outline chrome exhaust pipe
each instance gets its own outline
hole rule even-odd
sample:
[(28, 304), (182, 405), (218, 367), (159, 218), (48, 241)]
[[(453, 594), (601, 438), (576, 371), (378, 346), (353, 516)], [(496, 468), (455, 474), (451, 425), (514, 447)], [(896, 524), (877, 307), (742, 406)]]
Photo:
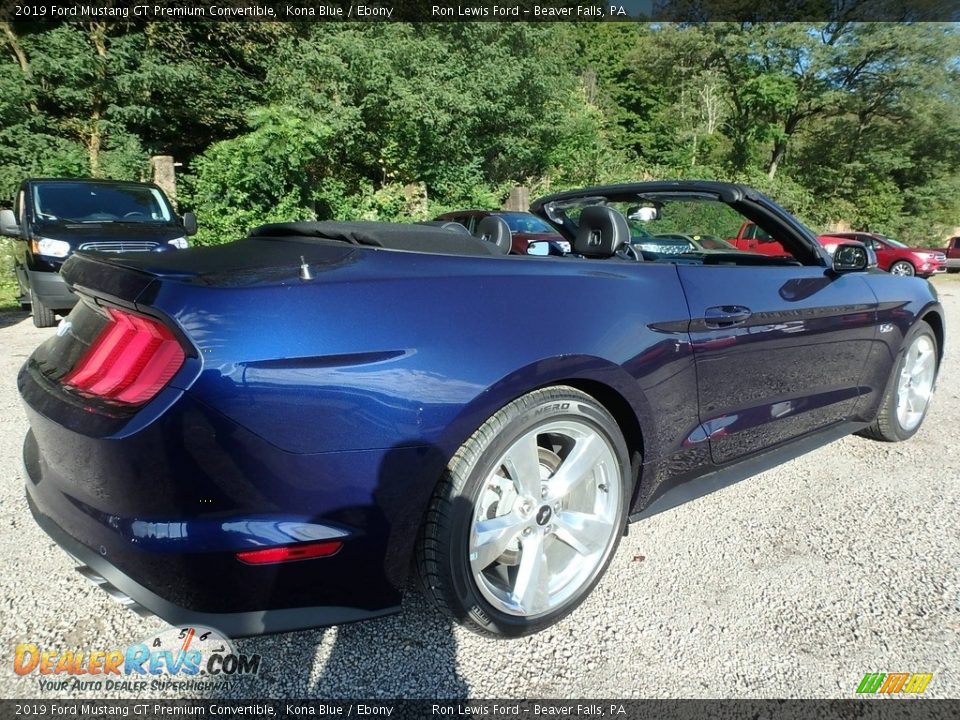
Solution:
[(134, 612), (141, 617), (153, 617), (154, 613), (140, 604), (121, 590), (117, 588), (102, 576), (90, 567), (80, 562), (75, 569), (78, 573), (104, 592), (115, 601)]

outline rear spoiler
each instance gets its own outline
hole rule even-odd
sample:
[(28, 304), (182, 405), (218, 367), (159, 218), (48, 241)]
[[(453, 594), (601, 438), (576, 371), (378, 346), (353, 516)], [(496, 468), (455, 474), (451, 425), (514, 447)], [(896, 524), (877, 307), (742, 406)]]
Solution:
[(139, 302), (151, 303), (157, 288), (148, 293), (147, 290), (153, 285), (160, 286), (155, 275), (128, 267), (118, 262), (119, 258), (93, 256), (81, 252), (73, 254), (62, 266), (61, 275), (70, 288), (80, 294), (112, 300), (120, 304), (135, 305)]

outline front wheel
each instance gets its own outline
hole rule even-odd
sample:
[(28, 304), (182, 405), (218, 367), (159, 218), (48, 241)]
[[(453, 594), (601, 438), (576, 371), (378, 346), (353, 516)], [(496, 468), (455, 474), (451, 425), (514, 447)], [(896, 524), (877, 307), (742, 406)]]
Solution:
[(32, 288), (30, 294), (30, 303), (34, 325), (39, 328), (47, 328), (55, 326), (57, 323), (54, 311), (44, 305), (38, 298)]
[(904, 276), (911, 276), (915, 275), (915, 268), (910, 262), (902, 260), (892, 264), (889, 271), (891, 275)]
[(630, 466), (626, 444), (615, 419), (591, 397), (571, 387), (557, 386), (525, 394), (489, 418), (464, 444), (451, 461), (431, 500), (417, 549), (417, 570), (427, 595), (440, 608), (470, 630), (493, 637), (517, 637), (542, 630), (567, 615), (585, 599), (607, 567), (623, 533), (629, 499)]
[(938, 365), (938, 355), (937, 340), (930, 326), (921, 321), (910, 333), (900, 356), (894, 373), (888, 382), (876, 421), (859, 434), (875, 439), (891, 442), (907, 440), (918, 431), (926, 414), (933, 391)]

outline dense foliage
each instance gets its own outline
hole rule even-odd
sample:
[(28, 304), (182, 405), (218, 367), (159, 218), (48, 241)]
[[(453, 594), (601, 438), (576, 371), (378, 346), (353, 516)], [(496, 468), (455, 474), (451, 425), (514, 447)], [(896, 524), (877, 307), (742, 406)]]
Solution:
[(628, 24), (200, 24), (196, 23), (0, 25), (0, 198), (8, 199), (24, 176), (75, 175), (144, 179), (152, 154), (172, 154), (182, 165), (179, 182), (180, 207), (198, 212), (202, 244), (234, 239), (255, 223), (300, 218), (419, 218), (460, 205), (498, 206), (514, 184), (528, 184), (534, 194), (588, 183), (662, 177), (734, 179), (758, 185), (818, 228), (837, 221), (903, 236), (912, 242), (936, 242), (960, 220), (960, 99), (957, 95), (958, 34), (951, 26), (891, 24), (709, 24), (694, 26)]

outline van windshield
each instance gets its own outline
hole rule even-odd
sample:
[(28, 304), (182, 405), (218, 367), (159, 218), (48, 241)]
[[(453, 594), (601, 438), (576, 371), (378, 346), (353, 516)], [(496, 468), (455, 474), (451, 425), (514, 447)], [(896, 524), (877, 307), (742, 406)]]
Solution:
[(34, 183), (32, 196), (34, 213), (38, 221), (95, 223), (108, 222), (141, 223), (171, 222), (172, 212), (163, 194), (157, 189), (145, 185), (64, 181)]

